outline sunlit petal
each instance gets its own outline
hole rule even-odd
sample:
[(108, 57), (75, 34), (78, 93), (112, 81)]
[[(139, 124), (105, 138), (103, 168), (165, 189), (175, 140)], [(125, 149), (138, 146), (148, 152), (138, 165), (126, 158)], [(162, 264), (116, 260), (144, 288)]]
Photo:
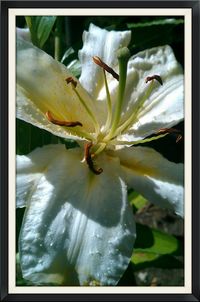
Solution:
[(155, 204), (162, 207), (174, 210), (177, 214), (183, 216), (183, 187), (184, 183), (183, 172), (183, 164), (180, 163), (178, 164), (171, 162), (166, 159), (160, 154), (154, 150), (150, 148), (144, 147), (133, 147), (117, 151), (115, 155), (120, 157), (121, 166), (123, 171), (126, 183), (132, 188), (133, 188), (145, 197), (146, 199)]
[[(128, 72), (125, 96), (123, 112), (125, 113), (121, 120), (126, 121), (131, 115), (136, 117), (132, 121), (131, 129), (127, 130), (126, 133), (119, 137), (119, 140), (126, 140), (131, 141), (143, 138), (153, 133), (161, 128), (167, 127), (171, 127), (181, 121), (184, 116), (184, 85), (183, 72), (181, 66), (177, 61), (170, 46), (164, 46), (143, 51), (137, 54), (130, 59), (128, 67)], [(159, 75), (163, 82), (163, 86), (154, 80), (154, 87), (152, 92), (148, 98), (143, 102), (142, 101), (145, 97), (150, 83), (146, 83), (145, 80), (147, 77), (154, 75)], [(117, 89), (116, 85), (112, 84), (114, 86), (111, 92), (115, 100), (117, 93)]]
[[(20, 178), (18, 185), (22, 185), (23, 179), (22, 174), (31, 180), (32, 191), (29, 195), (29, 202), (24, 218), (20, 236), (20, 250), (22, 273), (25, 278), (39, 284), (50, 283), (65, 284), (98, 285), (112, 285), (116, 284), (127, 267), (131, 257), (135, 235), (135, 227), (131, 209), (128, 204), (126, 186), (124, 182), (118, 175), (119, 163), (117, 159), (103, 155), (98, 160), (96, 164), (102, 167), (104, 171), (101, 175), (94, 175), (85, 163), (81, 162), (82, 154), (80, 149), (66, 150), (64, 146), (58, 145), (38, 149), (27, 156), (23, 156), (20, 163)], [(56, 152), (51, 161), (50, 160), (53, 148)], [(41, 175), (33, 180), (33, 173)], [(42, 156), (46, 154), (47, 160)]]
[(31, 42), (31, 37), (30, 32), (28, 28), (18, 28), (16, 29), (17, 33), (17, 36), (24, 39), (25, 40)]
[(16, 195), (17, 207), (22, 207), (27, 206), (31, 199), (32, 195), (36, 189), (42, 177), (44, 172), (53, 159), (60, 155), (61, 152), (64, 151), (64, 145), (49, 145), (42, 148), (38, 148), (34, 150), (31, 154), (31, 156), (17, 155), (16, 160), (17, 160), (16, 165), (17, 171), (17, 175), (16, 182), (17, 180), (16, 189)]
[[(55, 60), (50, 56), (36, 47), (22, 39), (17, 39), (17, 83), (22, 92), (27, 99), (28, 103), (32, 102), (31, 106), (35, 105), (44, 115), (48, 110), (52, 112), (57, 119), (64, 120), (75, 121), (79, 120), (83, 124), (83, 128), (92, 131), (94, 131), (92, 122), (85, 109), (81, 104), (77, 96), (74, 92), (70, 84), (66, 84), (66, 78), (72, 77), (76, 80), (78, 84), (76, 88), (79, 93), (91, 109), (95, 113), (94, 105), (86, 91), (81, 86), (78, 82), (69, 72), (66, 67)], [(21, 107), (21, 111), (23, 111), (24, 107)]]
[(116, 31), (109, 31), (100, 28), (92, 24), (90, 24), (88, 32), (86, 30), (83, 34), (83, 48), (79, 52), (79, 57), (82, 67), (82, 71), (80, 81), (84, 88), (96, 99), (104, 83), (102, 69), (93, 62), (92, 57), (94, 56), (98, 56), (108, 65), (113, 68), (117, 68), (118, 64), (117, 57), (117, 50), (120, 48), (128, 45), (130, 41), (131, 37), (131, 31), (122, 31), (124, 32)]
[(57, 136), (65, 138), (73, 139), (79, 141), (84, 140), (84, 136), (80, 134), (81, 128), (78, 133), (77, 135), (77, 130), (73, 130), (76, 128), (68, 128), (56, 125), (50, 122), (47, 118), (35, 104), (25, 95), (19, 87), (17, 89), (17, 118), (18, 118), (27, 122), (42, 129), (46, 130)]

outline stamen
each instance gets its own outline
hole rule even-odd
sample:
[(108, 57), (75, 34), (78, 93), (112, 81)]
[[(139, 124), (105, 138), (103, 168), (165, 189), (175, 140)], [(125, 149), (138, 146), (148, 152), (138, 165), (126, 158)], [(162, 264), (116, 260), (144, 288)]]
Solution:
[(76, 88), (77, 86), (77, 81), (76, 81), (71, 77), (70, 77), (66, 78), (66, 80), (67, 84), (71, 83), (73, 90), (77, 96), (79, 100), (87, 112), (88, 114), (92, 119), (93, 120), (96, 133), (98, 134), (100, 130), (99, 125), (95, 117), (92, 112), (83, 99), (80, 95)]
[(71, 121), (61, 121), (54, 119), (50, 111), (47, 111), (46, 114), (47, 119), (52, 123), (56, 125), (70, 127), (83, 126), (81, 122), (77, 121), (72, 122), (74, 121), (69, 122)]
[(147, 84), (149, 81), (156, 80), (162, 85), (163, 85), (162, 78), (158, 75), (154, 75), (152, 76), (148, 76), (145, 81)]
[(162, 128), (158, 130), (157, 133), (163, 133), (172, 134), (176, 134), (177, 138), (176, 136), (176, 143), (178, 143), (183, 138), (180, 130), (173, 128)]
[(112, 106), (110, 94), (107, 81), (105, 70), (103, 68), (104, 79), (106, 91), (106, 93), (107, 99), (106, 97), (107, 103), (107, 110), (108, 108), (107, 119), (105, 125), (105, 133), (106, 131), (110, 126), (112, 118)]
[(76, 81), (71, 77), (70, 77), (66, 78), (66, 80), (67, 84), (71, 83), (74, 87), (75, 89), (77, 85), (77, 81)]
[(101, 168), (96, 169), (94, 166), (94, 164), (92, 160), (92, 156), (90, 152), (90, 148), (92, 147), (92, 142), (85, 144), (84, 149), (84, 156), (89, 168), (94, 174), (98, 175), (102, 173), (103, 171), (103, 169)]
[(116, 145), (136, 145), (150, 142), (156, 140), (157, 140), (166, 136), (167, 134), (168, 136), (168, 133), (164, 133), (166, 134), (163, 134), (156, 136), (140, 140), (136, 141), (122, 141), (112, 140), (111, 142)]
[(94, 63), (95, 63), (101, 67), (109, 73), (117, 80), (119, 81), (119, 76), (114, 70), (101, 60), (98, 56), (94, 56), (93, 59)]
[(182, 136), (183, 135), (179, 134), (176, 139), (176, 143), (177, 143), (182, 140)]
[(130, 115), (118, 128), (115, 134), (115, 136), (120, 135), (131, 125), (135, 123), (137, 121), (137, 117), (146, 100), (149, 98), (152, 92), (154, 86), (154, 82), (151, 82), (146, 92), (139, 102), (138, 103), (134, 109), (134, 110)]
[(161, 77), (157, 75), (153, 75), (155, 76), (150, 76), (146, 78), (145, 82), (148, 83), (150, 80), (151, 82), (146, 92), (139, 102), (134, 111), (123, 124), (119, 126), (117, 131), (116, 134), (117, 135), (119, 135), (124, 131), (132, 124), (137, 121), (137, 117), (146, 100), (149, 98), (152, 92), (154, 87), (154, 83), (152, 80), (156, 79), (161, 85), (163, 84), (162, 81)]
[(92, 157), (92, 158), (102, 152), (106, 147), (106, 143), (101, 143), (99, 147), (98, 148), (98, 144), (97, 147), (96, 151), (93, 151), (95, 152), (91, 155)]

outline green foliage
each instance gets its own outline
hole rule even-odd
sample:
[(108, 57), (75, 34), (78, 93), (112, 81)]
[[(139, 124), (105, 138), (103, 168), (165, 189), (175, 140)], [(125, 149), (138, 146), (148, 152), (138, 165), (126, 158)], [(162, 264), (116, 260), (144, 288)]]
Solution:
[(17, 145), (16, 148), (17, 154), (27, 154), (33, 150), (38, 147), (43, 147), (41, 146), (49, 144), (57, 143), (59, 142), (59, 138), (46, 131), (27, 123), (23, 121), (17, 119), (16, 126), (16, 131), (17, 135), (16, 140)]
[(185, 21), (181, 18), (177, 19), (175, 18), (168, 18), (166, 19), (162, 19), (150, 21), (138, 23), (128, 23), (127, 26), (129, 29), (138, 28), (144, 28), (152, 26), (156, 26), (169, 25), (174, 25), (183, 24), (184, 22)]
[[(141, 50), (167, 44), (172, 46), (173, 45), (178, 49), (181, 42), (184, 38), (184, 20), (181, 18), (162, 18), (160, 19), (153, 19), (142, 22), (127, 23), (127, 27), (132, 30), (132, 35), (131, 48), (130, 48), (133, 54)], [(175, 53), (179, 61), (183, 61), (183, 54), (179, 54), (180, 50), (182, 52), (183, 48), (176, 52), (175, 48)]]
[(29, 28), (31, 35), (31, 37), (33, 44), (40, 48), (42, 48), (47, 40), (51, 32), (57, 17), (55, 16), (27, 16), (25, 17), (27, 25)]
[(61, 63), (65, 63), (63, 62), (71, 56), (71, 55), (75, 53), (74, 49), (71, 47), (69, 47), (64, 53), (61, 59)]
[(67, 66), (70, 71), (75, 77), (79, 77), (81, 73), (81, 66), (79, 60), (74, 60), (68, 65)]
[(148, 203), (148, 202), (143, 196), (132, 190), (128, 195), (128, 198), (130, 203), (133, 207), (135, 211), (136, 213), (136, 211), (141, 209), (147, 205)]
[(170, 254), (174, 253), (180, 250), (180, 245), (178, 239), (171, 235), (167, 234), (155, 229), (152, 229), (147, 226), (141, 224), (137, 224), (137, 232), (138, 236), (135, 243), (135, 251), (139, 252), (143, 252), (145, 249), (145, 252), (153, 253), (161, 255)]
[(174, 236), (165, 233), (160, 231), (141, 224), (137, 224), (136, 231), (137, 229), (137, 238), (135, 243), (133, 255), (131, 261), (134, 266), (134, 271), (142, 268), (151, 267), (174, 268), (179, 268), (183, 267), (183, 263), (175, 257), (179, 256), (183, 256), (183, 247), (181, 241)]

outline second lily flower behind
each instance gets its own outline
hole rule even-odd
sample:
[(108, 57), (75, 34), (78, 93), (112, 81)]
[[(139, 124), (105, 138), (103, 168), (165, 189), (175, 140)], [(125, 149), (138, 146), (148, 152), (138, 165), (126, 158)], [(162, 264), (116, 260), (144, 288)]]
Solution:
[[(132, 254), (135, 235), (135, 226), (131, 209), (127, 200), (127, 187), (133, 188), (149, 200), (163, 207), (172, 209), (178, 214), (183, 215), (183, 165), (169, 162), (153, 149), (145, 147), (131, 147), (166, 135), (171, 127), (183, 119), (183, 79), (182, 70), (169, 46), (165, 46), (148, 50), (131, 57), (127, 47), (131, 37), (131, 31), (117, 32), (103, 30), (91, 24), (89, 30), (83, 34), (84, 45), (79, 54), (82, 70), (79, 81), (61, 64), (33, 45), (19, 38), (17, 44), (17, 114), (19, 118), (61, 137), (76, 139), (82, 148), (68, 150), (62, 145), (52, 145), (37, 149), (26, 156), (17, 156), (17, 197), (18, 207), (27, 206), (20, 237), (20, 254), (22, 271), (24, 278), (40, 284), (51, 282), (59, 284), (104, 285), (113, 285), (117, 283), (128, 265)], [(146, 137), (155, 134), (152, 138)]]

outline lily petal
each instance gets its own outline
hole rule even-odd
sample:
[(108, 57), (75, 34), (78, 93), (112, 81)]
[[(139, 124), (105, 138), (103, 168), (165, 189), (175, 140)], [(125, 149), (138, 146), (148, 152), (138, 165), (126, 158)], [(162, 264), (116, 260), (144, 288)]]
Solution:
[(183, 172), (183, 164), (177, 164), (169, 161), (162, 156), (162, 155), (151, 148), (143, 147), (132, 147), (130, 148), (126, 148), (115, 152), (115, 156), (119, 156), (120, 158), (121, 167), (124, 178), (129, 187), (134, 189), (145, 197), (146, 199), (155, 204), (162, 207), (174, 210), (178, 215), (183, 216), (183, 195), (184, 191), (183, 187), (184, 183)]
[[(90, 132), (94, 131), (92, 122), (90, 117), (85, 109), (81, 104), (71, 85), (66, 83), (66, 78), (72, 77), (77, 83), (76, 89), (93, 112), (95, 113), (94, 104), (87, 93), (82, 87), (78, 81), (67, 69), (66, 67), (41, 50), (22, 39), (18, 38), (17, 41), (17, 87), (21, 90), (20, 93), (23, 94), (26, 99), (26, 106), (30, 106), (30, 107), (40, 111), (44, 118), (47, 111), (51, 111), (55, 118), (59, 120), (79, 121), (83, 124), (83, 128)], [(24, 120), (29, 118), (23, 105), (21, 105), (19, 97), (18, 102), (20, 106), (20, 112), (19, 117), (22, 117), (24, 110)]]
[(28, 206), (29, 202), (41, 179), (45, 170), (54, 158), (58, 157), (63, 149), (63, 145), (47, 145), (42, 148), (38, 148), (34, 150), (31, 154), (31, 156), (19, 155), (16, 156), (17, 162), (17, 176), (16, 195), (17, 207), (24, 207)]
[[(53, 146), (47, 146), (32, 152), (27, 156), (21, 157), (18, 167), (31, 181), (32, 192), (29, 196), (30, 201), (26, 210), (21, 231), (19, 245), (23, 277), (38, 284), (50, 283), (68, 285), (78, 284), (85, 285), (112, 285), (116, 284), (127, 267), (131, 257), (135, 235), (135, 227), (131, 209), (127, 201), (127, 194), (125, 182), (118, 176), (119, 160), (103, 155), (98, 159), (98, 163), (104, 170), (103, 174), (96, 176), (90, 171), (85, 163), (81, 162), (82, 156), (80, 149), (74, 149), (66, 150), (62, 144)], [(39, 180), (37, 176), (33, 182), (33, 173), (40, 173)], [(23, 180), (22, 175), (17, 186), (23, 186)], [(51, 155), (54, 148), (55, 156)], [(47, 159), (42, 158), (45, 153)]]
[(27, 41), (31, 42), (31, 35), (29, 29), (30, 28), (19, 28), (15, 29), (17, 30), (17, 35)]
[(93, 56), (98, 56), (108, 65), (112, 68), (116, 68), (118, 64), (117, 57), (117, 50), (122, 47), (128, 46), (131, 38), (131, 31), (109, 31), (102, 29), (98, 27), (93, 24), (90, 24), (88, 32), (86, 30), (83, 34), (83, 48), (79, 52), (79, 57), (82, 67), (82, 71), (80, 79), (79, 78), (80, 82), (87, 91), (91, 94), (94, 99), (97, 99), (100, 91), (104, 83), (103, 73), (101, 68), (94, 63), (92, 59)]
[[(131, 114), (135, 114), (135, 118), (130, 126), (130, 129), (118, 139), (132, 141), (137, 139), (141, 139), (153, 133), (161, 128), (169, 128), (175, 125), (183, 119), (184, 115), (184, 81), (182, 68), (175, 58), (173, 51), (170, 46), (163, 46), (161, 47), (157, 47), (140, 52), (131, 58), (128, 65), (128, 71), (126, 89), (123, 109), (124, 113), (123, 121), (126, 121)], [(150, 83), (145, 83), (146, 77), (154, 75), (159, 75), (163, 81), (163, 85), (154, 80), (154, 87), (152, 92), (137, 112), (138, 105), (145, 96), (149, 87)], [(113, 91), (110, 91), (114, 99), (117, 92), (116, 87), (113, 87)]]
[(59, 126), (49, 122), (49, 120), (44, 115), (41, 111), (31, 100), (31, 99), (26, 96), (22, 89), (18, 85), (17, 90), (17, 118), (18, 118), (37, 127), (48, 131), (57, 136), (65, 138), (72, 139), (79, 141), (85, 140), (86, 139), (82, 136), (81, 138), (81, 130), (79, 130), (77, 135), (77, 131), (72, 128), (68, 128)]

